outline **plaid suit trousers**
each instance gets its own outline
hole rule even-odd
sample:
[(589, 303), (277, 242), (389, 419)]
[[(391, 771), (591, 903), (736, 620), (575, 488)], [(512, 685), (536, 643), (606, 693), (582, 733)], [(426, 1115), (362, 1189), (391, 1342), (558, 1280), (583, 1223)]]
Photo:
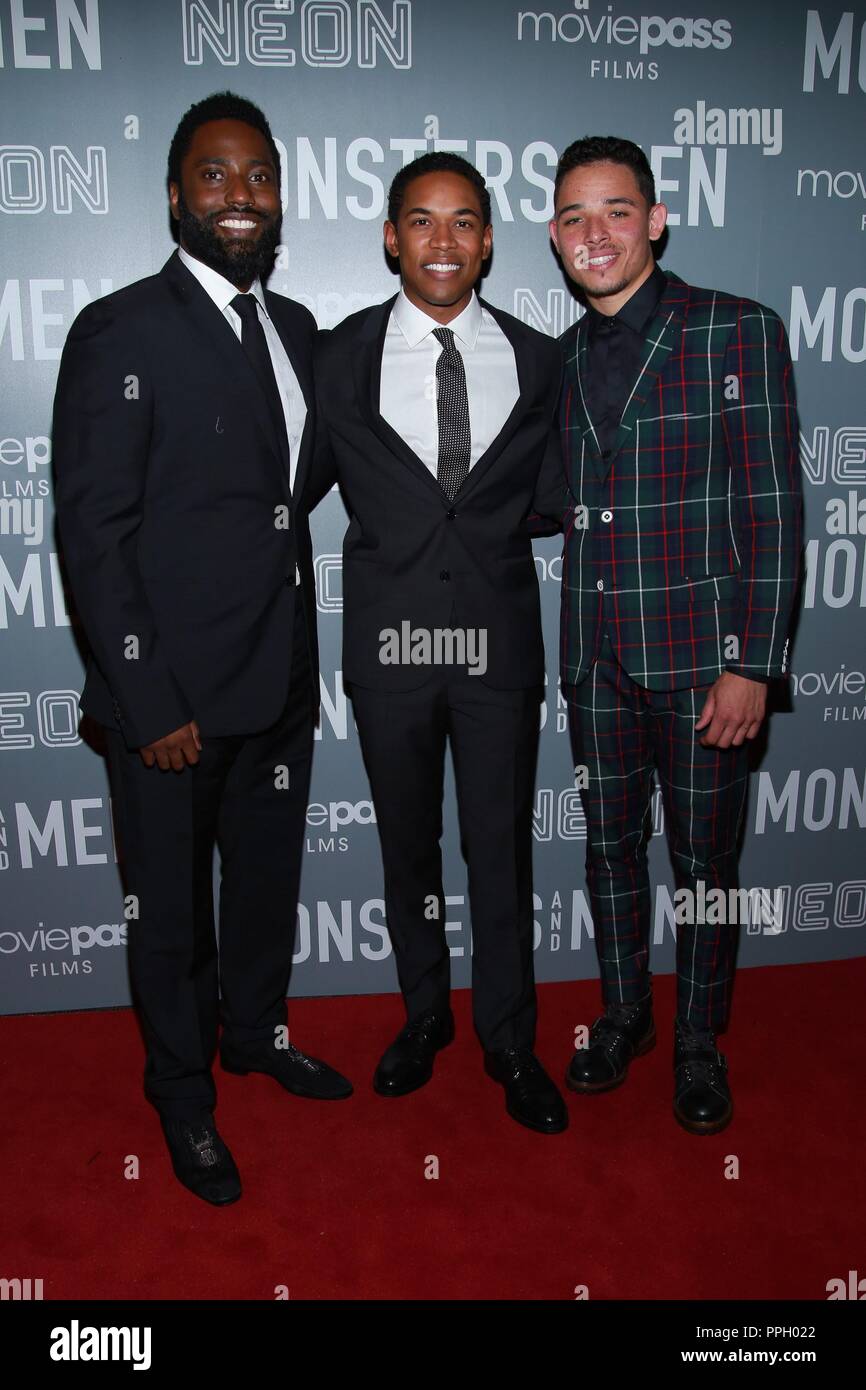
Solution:
[(736, 947), (736, 923), (710, 921), (717, 913), (701, 912), (699, 904), (711, 890), (737, 888), (737, 837), (745, 803), (748, 765), (747, 745), (724, 750), (702, 747), (694, 730), (709, 686), (659, 692), (638, 685), (617, 661), (605, 626), (597, 659), (584, 681), (566, 687), (574, 765), (587, 769), (587, 786), (580, 791), (587, 824), (587, 878), (600, 968), (604, 1004), (633, 1003), (644, 997), (650, 988), (649, 947), (651, 908), (647, 847), (651, 826), (651, 794), (654, 768), (660, 782), (677, 889), (691, 889), (697, 909), (677, 927), (677, 1014), (697, 1027), (723, 1032), (727, 1024)]

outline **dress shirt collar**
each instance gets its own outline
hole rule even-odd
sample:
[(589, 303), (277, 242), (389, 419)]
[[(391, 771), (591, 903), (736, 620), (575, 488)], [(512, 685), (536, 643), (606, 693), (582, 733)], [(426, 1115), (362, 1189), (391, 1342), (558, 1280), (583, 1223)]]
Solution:
[(475, 292), (462, 312), (446, 325), (442, 325), (412, 303), (401, 288), (393, 307), (392, 314), (409, 347), (414, 349), (437, 328), (445, 326), (451, 330), (460, 344), (469, 350), (474, 350), (482, 320), (482, 308)]
[[(183, 247), (178, 247), (178, 254), (181, 261), (195, 277), (222, 313), (240, 291), (223, 276), (206, 264), (186, 251)], [(249, 290), (265, 313), (269, 317), (260, 279), (256, 278)]]
[(614, 319), (639, 335), (644, 336), (656, 312), (663, 293), (667, 287), (667, 277), (656, 263), (651, 274), (630, 297), (615, 315), (609, 316), (602, 314), (590, 304), (587, 310), (589, 317), (589, 329), (594, 332), (607, 323), (609, 326)]

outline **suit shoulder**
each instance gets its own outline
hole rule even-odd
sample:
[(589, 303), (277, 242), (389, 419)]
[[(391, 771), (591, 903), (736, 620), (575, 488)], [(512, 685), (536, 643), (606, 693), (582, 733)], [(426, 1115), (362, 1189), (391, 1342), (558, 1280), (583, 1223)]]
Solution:
[(499, 308), (484, 302), (483, 306), (502, 326), (504, 321), (513, 336), (524, 341), (537, 354), (548, 357), (553, 361), (560, 360), (561, 354), (557, 339), (537, 329), (523, 320)]
[(308, 307), (296, 300), (275, 291), (268, 290), (266, 295), (269, 306), (277, 314), (283, 317), (299, 331), (310, 337), (314, 336), (318, 332), (315, 317)]
[(81, 309), (74, 319), (69, 331), (69, 339), (82, 340), (116, 326), (124, 330), (139, 329), (148, 318), (159, 313), (159, 305), (165, 289), (158, 273), (139, 280), (92, 301)]
[(742, 320), (752, 318), (775, 324), (783, 324), (781, 317), (776, 311), (754, 299), (717, 289), (689, 286), (688, 300), (686, 312), (689, 319), (708, 323), (722, 315), (733, 326)]
[(359, 338), (366, 329), (371, 318), (383, 311), (383, 304), (375, 304), (356, 311), (345, 318), (332, 328), (322, 333), (319, 341), (326, 351), (337, 353), (354, 349)]

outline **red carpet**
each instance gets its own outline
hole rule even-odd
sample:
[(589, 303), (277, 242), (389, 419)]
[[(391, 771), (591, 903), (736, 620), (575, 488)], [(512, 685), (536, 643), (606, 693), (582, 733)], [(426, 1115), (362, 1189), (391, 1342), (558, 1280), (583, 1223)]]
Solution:
[[(572, 1126), (562, 1136), (536, 1136), (506, 1117), (501, 1089), (484, 1075), (465, 990), (454, 994), (458, 1040), (439, 1057), (433, 1083), (403, 1100), (379, 1099), (369, 1085), (378, 1054), (403, 1022), (400, 1000), (392, 996), (291, 1001), (292, 1039), (350, 1075), (357, 1092), (348, 1102), (323, 1104), (290, 1097), (264, 1076), (236, 1077), (217, 1072), (220, 1129), (235, 1154), (245, 1187), (241, 1202), (222, 1210), (208, 1208), (173, 1179), (156, 1113), (140, 1097), (141, 1043), (130, 1010), (0, 1019), (3, 1150), (0, 1277), (43, 1278), (45, 1299), (273, 1299), (275, 1286), (287, 1285), (291, 1299), (572, 1299), (576, 1285), (588, 1285), (590, 1299), (825, 1299), (827, 1279), (866, 1269), (862, 1002), (866, 993), (866, 959), (848, 961), (740, 971), (732, 1029), (724, 1038), (735, 1103), (735, 1121), (722, 1135), (699, 1139), (682, 1132), (671, 1115), (673, 977), (655, 978), (658, 1048), (635, 1063), (624, 1087), (596, 1098), (567, 1095)], [(597, 984), (542, 985), (538, 1052), (560, 1082), (577, 1025), (597, 1012)], [(140, 1178), (124, 1179), (127, 1155), (139, 1156)], [(423, 1176), (429, 1155), (439, 1158), (439, 1180)], [(729, 1154), (739, 1159), (739, 1179), (724, 1177)]]

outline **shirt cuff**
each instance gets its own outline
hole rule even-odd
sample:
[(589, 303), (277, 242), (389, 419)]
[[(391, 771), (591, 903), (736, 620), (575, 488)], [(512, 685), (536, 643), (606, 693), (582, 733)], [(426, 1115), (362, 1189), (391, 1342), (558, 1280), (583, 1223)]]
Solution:
[(725, 669), (744, 678), (763, 684), (768, 685), (773, 678), (755, 673), (740, 670), (728, 665)]

